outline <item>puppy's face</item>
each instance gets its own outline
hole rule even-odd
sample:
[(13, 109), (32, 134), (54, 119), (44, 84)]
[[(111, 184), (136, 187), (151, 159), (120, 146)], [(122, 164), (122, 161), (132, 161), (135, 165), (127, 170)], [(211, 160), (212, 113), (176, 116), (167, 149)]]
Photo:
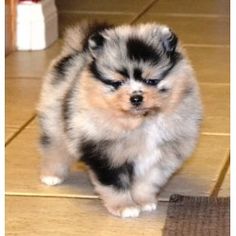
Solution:
[(140, 117), (144, 117), (168, 110), (170, 110), (179, 102), (181, 95), (185, 89), (186, 85), (180, 64), (184, 57), (177, 48), (178, 44), (177, 36), (166, 27), (153, 24), (133, 26), (124, 26), (111, 29), (92, 35), (89, 40), (89, 49), (92, 56), (91, 62), (88, 67), (84, 72), (81, 81), (81, 87), (88, 103), (92, 109), (102, 109), (119, 116)]

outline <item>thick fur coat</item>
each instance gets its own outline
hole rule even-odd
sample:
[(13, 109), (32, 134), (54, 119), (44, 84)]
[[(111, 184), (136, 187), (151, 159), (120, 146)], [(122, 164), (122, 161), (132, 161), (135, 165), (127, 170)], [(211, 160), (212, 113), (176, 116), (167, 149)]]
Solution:
[(191, 154), (197, 142), (202, 114), (200, 96), (193, 69), (175, 33), (166, 26), (153, 23), (132, 26), (126, 25), (115, 27), (104, 24), (94, 25), (84, 23), (67, 31), (64, 47), (60, 55), (53, 61), (45, 78), (38, 107), (38, 115), (41, 132), (40, 142), (42, 157), (41, 181), (49, 185), (60, 184), (66, 177), (73, 161), (82, 160), (89, 168), (89, 174), (97, 192), (100, 196), (109, 212), (116, 216), (127, 217), (136, 217), (143, 211), (155, 210), (159, 191), (169, 178)]

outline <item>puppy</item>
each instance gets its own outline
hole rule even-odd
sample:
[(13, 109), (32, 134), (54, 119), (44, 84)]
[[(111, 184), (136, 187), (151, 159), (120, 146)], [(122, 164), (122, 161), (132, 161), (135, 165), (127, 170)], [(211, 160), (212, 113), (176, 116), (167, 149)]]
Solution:
[(138, 217), (141, 211), (151, 211), (157, 208), (157, 194), (170, 177), (192, 153), (198, 139), (202, 113), (201, 102), (194, 72), (175, 33), (166, 26), (153, 23), (132, 26), (126, 25), (115, 27), (105, 24), (92, 25), (84, 23), (67, 31), (64, 47), (60, 55), (52, 62), (43, 84), (38, 110), (38, 115), (41, 132), (40, 142), (42, 157), (41, 181), (48, 185), (60, 184), (67, 176), (72, 163), (78, 160), (82, 161), (88, 166), (90, 178), (108, 211), (115, 216), (126, 217)]

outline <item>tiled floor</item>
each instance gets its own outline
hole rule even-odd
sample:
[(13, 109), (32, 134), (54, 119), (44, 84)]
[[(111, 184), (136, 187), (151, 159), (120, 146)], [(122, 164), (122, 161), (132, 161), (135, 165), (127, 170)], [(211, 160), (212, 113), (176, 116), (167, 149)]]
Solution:
[(43, 236), (61, 235), (65, 236), (78, 235), (161, 235), (161, 231), (164, 225), (169, 196), (173, 193), (210, 196), (229, 196), (229, 54), (229, 1), (217, 0), (157, 0), (121, 1), (113, 0), (91, 1), (69, 1), (59, 0), (58, 5), (61, 30), (76, 20), (87, 18), (92, 19), (107, 20), (113, 23), (137, 23), (151, 21), (157, 21), (171, 26), (181, 38), (192, 62), (197, 72), (204, 104), (205, 116), (199, 145), (193, 155), (171, 180), (160, 194), (159, 209), (151, 214), (142, 214), (140, 218), (124, 220), (112, 216), (108, 214), (95, 194), (86, 174), (86, 168), (80, 164), (75, 166), (70, 177), (63, 185), (56, 187), (48, 187), (41, 184), (38, 177), (39, 167), (39, 155), (37, 151), (37, 124), (35, 118), (35, 110), (42, 77), (50, 61), (59, 52), (61, 45), (60, 39), (45, 51), (29, 52), (14, 52), (6, 58), (6, 215), (6, 235)]

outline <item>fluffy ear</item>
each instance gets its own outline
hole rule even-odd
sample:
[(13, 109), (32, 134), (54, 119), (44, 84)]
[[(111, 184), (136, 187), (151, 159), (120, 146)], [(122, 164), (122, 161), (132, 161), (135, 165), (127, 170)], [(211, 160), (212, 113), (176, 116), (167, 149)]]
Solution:
[(88, 46), (90, 51), (95, 58), (99, 52), (102, 48), (104, 44), (105, 40), (105, 39), (101, 33), (95, 33), (91, 35), (88, 40)]
[(164, 33), (162, 39), (163, 46), (165, 50), (168, 53), (166, 54), (171, 54), (175, 51), (178, 41), (178, 39), (176, 35), (173, 31), (166, 27), (166, 28), (163, 29)]

